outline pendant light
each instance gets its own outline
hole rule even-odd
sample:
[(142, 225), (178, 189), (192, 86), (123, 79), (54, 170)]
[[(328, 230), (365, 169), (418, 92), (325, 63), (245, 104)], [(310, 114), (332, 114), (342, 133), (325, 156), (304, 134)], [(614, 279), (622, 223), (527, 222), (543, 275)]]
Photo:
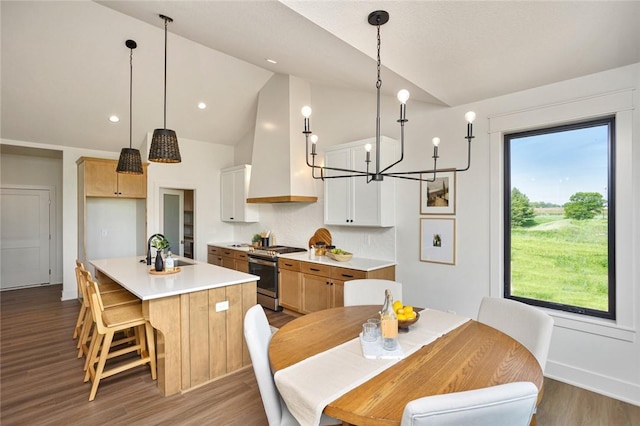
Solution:
[(132, 64), (133, 50), (137, 47), (137, 43), (133, 40), (127, 40), (125, 43), (126, 47), (130, 49), (130, 109), (130, 118), (129, 122), (130, 126), (129, 148), (122, 148), (116, 170), (117, 173), (130, 174), (143, 174), (140, 150), (132, 148), (132, 78), (133, 68)]
[(173, 22), (172, 18), (162, 15), (158, 15), (164, 20), (165, 30), (165, 46), (164, 69), (164, 127), (161, 129), (155, 129), (153, 135), (148, 159), (153, 162), (168, 163), (177, 163), (181, 162), (181, 157), (179, 149), (177, 136), (175, 131), (166, 128), (166, 91), (167, 55), (167, 26), (168, 22)]

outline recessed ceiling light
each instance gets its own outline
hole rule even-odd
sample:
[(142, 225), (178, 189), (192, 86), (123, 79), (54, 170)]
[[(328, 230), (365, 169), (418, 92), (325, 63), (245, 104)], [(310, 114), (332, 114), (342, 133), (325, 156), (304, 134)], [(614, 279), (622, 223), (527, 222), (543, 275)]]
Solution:
[(270, 63), (273, 64), (277, 64), (277, 61), (272, 59), (266, 58), (265, 60)]
[(109, 118), (109, 121), (113, 123), (116, 123), (120, 121), (119, 117), (115, 115), (111, 115)]
[(198, 108), (201, 109), (205, 109), (207, 107), (206, 103), (202, 102), (199, 102), (198, 104)]

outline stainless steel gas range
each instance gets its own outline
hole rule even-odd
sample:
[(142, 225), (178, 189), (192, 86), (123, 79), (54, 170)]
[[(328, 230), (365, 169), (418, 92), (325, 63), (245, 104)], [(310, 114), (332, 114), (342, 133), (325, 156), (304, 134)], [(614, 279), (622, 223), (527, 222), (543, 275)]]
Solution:
[(266, 308), (276, 311), (282, 310), (279, 304), (278, 273), (279, 275), (278, 258), (280, 254), (300, 252), (304, 252), (307, 250), (303, 248), (281, 246), (270, 246), (253, 249), (249, 251), (248, 255), (249, 269), (249, 273), (261, 277), (257, 284), (257, 300), (259, 304)]

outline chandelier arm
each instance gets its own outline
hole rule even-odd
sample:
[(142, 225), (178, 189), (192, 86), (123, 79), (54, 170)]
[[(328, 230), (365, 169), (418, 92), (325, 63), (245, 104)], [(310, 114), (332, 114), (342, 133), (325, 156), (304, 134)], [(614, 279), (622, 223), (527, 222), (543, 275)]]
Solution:
[(466, 168), (457, 169), (454, 171), (459, 172), (463, 172), (469, 170), (470, 166), (471, 158), (471, 140), (473, 137), (472, 135), (471, 137), (467, 137), (468, 141), (468, 159)]

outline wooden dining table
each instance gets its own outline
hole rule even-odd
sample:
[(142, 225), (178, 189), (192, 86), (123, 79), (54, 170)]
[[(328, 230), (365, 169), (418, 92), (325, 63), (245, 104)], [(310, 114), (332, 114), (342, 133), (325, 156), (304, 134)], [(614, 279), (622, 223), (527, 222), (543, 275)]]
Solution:
[[(405, 405), (412, 400), (428, 396), (476, 389), (490, 386), (519, 381), (533, 382), (540, 390), (538, 402), (542, 397), (543, 372), (535, 357), (520, 343), (502, 332), (474, 320), (470, 320), (440, 337), (329, 403), (324, 409), (324, 414), (354, 425), (399, 425)], [(377, 317), (380, 307), (367, 305), (336, 308), (316, 312), (294, 319), (274, 334), (269, 347), (269, 359), (274, 373), (358, 337), (367, 318)]]

